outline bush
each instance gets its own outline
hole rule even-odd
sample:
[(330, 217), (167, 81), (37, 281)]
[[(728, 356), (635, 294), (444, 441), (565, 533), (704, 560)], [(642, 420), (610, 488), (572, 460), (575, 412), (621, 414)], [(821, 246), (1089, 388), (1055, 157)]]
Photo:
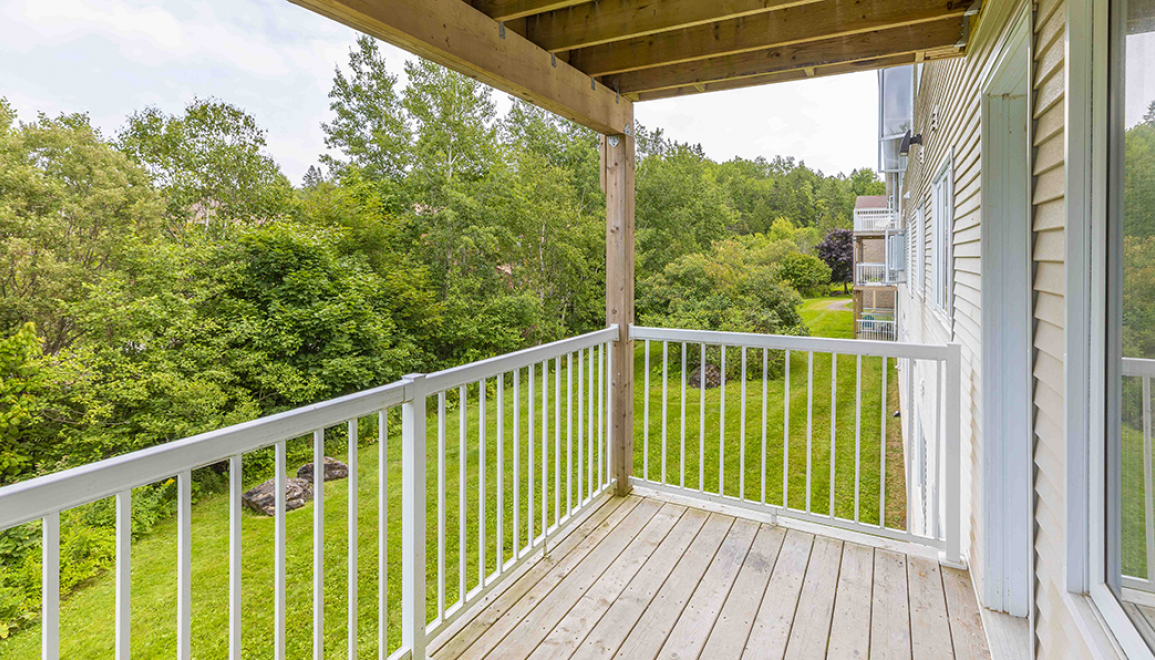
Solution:
[(804, 295), (816, 295), (830, 285), (832, 269), (815, 256), (794, 253), (785, 257), (781, 264), (778, 275), (782, 280), (791, 284), (795, 290)]

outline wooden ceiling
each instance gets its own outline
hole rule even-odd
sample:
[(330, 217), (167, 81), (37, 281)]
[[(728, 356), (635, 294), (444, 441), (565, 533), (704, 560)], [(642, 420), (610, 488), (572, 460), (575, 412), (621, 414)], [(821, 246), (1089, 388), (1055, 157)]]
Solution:
[(975, 0), (471, 0), (474, 7), (584, 73), (635, 101), (867, 69), (959, 55), (964, 51), (969, 27), (963, 24)]
[(664, 98), (901, 65), (962, 55), (981, 0), (290, 0), (370, 34), (479, 79), (607, 134), (632, 118), (632, 102)]

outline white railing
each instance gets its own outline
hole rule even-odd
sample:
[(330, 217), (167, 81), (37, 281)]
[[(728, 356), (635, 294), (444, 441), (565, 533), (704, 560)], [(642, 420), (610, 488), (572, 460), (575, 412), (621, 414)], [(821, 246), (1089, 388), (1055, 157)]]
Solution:
[(892, 319), (860, 319), (856, 321), (856, 339), (864, 340), (887, 341), (897, 341), (897, 323)]
[[(326, 430), (343, 428), (348, 437), (348, 656), (358, 654), (358, 435), (362, 426), (377, 434), (378, 461), (377, 492), (378, 657), (424, 659), (426, 644), (530, 557), (543, 555), (552, 537), (609, 491), (611, 458), (606, 423), (611, 414), (606, 375), (619, 329), (611, 328), (429, 375), (414, 374), (392, 384), (0, 488), (0, 530), (40, 520), (43, 526), (42, 659), (60, 658), (59, 622), (60, 516), (63, 511), (109, 497), (116, 497), (115, 632), (117, 659), (129, 657), (131, 622), (131, 489), (177, 478), (177, 658), (191, 658), (192, 471), (227, 460), (229, 468), (228, 641), (231, 659), (240, 658), (242, 634), (241, 604), (243, 455), (271, 447), (275, 454), (274, 659), (286, 658), (286, 449), (288, 441), (311, 435), (314, 466), (324, 464)], [(401, 410), (401, 640), (389, 640), (387, 596), (389, 571), (389, 422)], [(314, 469), (313, 536), (313, 656), (323, 657), (325, 643), (324, 468)], [(427, 446), (436, 443), (436, 571), (429, 575), (426, 568), (427, 509)], [(457, 467), (456, 547), (447, 543), (453, 531), (447, 525), (449, 467)], [(449, 404), (458, 406), (456, 453), (449, 444)], [(436, 599), (436, 617), (426, 621), (427, 591)], [(471, 510), (477, 513), (476, 540), (468, 538)], [(448, 600), (450, 572), (457, 578), (455, 601)], [(486, 401), (491, 384), (497, 400), (491, 410)], [(426, 402), (435, 399), (436, 413), (426, 416)], [(507, 443), (512, 451), (512, 464), (505, 458)], [(514, 545), (506, 551), (507, 528)], [(495, 454), (492, 466), (487, 455), (491, 446)], [(487, 490), (489, 476), (495, 479), (492, 491)]]
[[(932, 345), (631, 327), (631, 338), (644, 342), (644, 367), (641, 466), (635, 465), (632, 481), (654, 490), (857, 531), (938, 548), (946, 561), (957, 564), (960, 556), (960, 352), (958, 344)], [(934, 437), (935, 487), (927, 489), (928, 502), (918, 501), (909, 479), (887, 486), (887, 467), (906, 472), (906, 457), (898, 450), (888, 456), (889, 383), (887, 374), (900, 363), (905, 370), (920, 362), (937, 374), (935, 396), (942, 421)], [(651, 401), (652, 343), (660, 342), (660, 401)], [(712, 363), (720, 381), (708, 396), (701, 364)], [(750, 374), (761, 390), (751, 421), (747, 393)], [(739, 379), (737, 409), (726, 400), (736, 394), (725, 385)], [(680, 386), (669, 387), (671, 354)], [(895, 521), (888, 520), (888, 504), (902, 505)], [(695, 394), (690, 373), (696, 363), (699, 385)], [(651, 408), (660, 407), (660, 418), (651, 429)], [(839, 381), (853, 390), (840, 397)], [(828, 443), (814, 432), (829, 431)]]
[(889, 209), (859, 209), (854, 211), (854, 232), (880, 232), (898, 228), (898, 222), (897, 213)]
[(856, 266), (856, 274), (855, 283), (859, 285), (890, 285), (895, 283), (886, 263), (858, 263)]
[[(1139, 379), (1141, 402), (1143, 497), (1142, 505), (1144, 524), (1143, 545), (1146, 570), (1145, 575), (1139, 576), (1123, 574), (1121, 579), (1122, 587), (1147, 592), (1155, 592), (1155, 474), (1152, 463), (1152, 426), (1151, 381), (1155, 374), (1155, 360), (1136, 358), (1122, 358), (1122, 374), (1125, 383)], [(1122, 455), (1134, 457), (1139, 452), (1123, 449)], [(1128, 441), (1125, 432), (1123, 442)], [(1124, 534), (1124, 543), (1129, 536)]]

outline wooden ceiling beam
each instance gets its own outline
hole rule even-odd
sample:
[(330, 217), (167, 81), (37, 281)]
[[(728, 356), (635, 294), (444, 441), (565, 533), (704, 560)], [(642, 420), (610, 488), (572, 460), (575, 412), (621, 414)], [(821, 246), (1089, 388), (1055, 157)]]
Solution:
[(497, 22), (461, 0), (291, 0), (299, 5), (528, 101), (603, 134), (622, 134), (633, 121), (632, 103), (563, 61), (555, 58), (512, 30), (502, 29)]
[(559, 10), (589, 2), (591, 0), (473, 0), (472, 4), (475, 8), (498, 21), (507, 21)]
[(933, 21), (950, 16), (961, 17), (970, 4), (970, 0), (827, 0), (819, 3), (808, 4), (755, 15), (579, 49), (570, 52), (569, 62), (589, 75), (600, 76), (717, 57), (811, 41)]
[(963, 21), (959, 18), (949, 18), (930, 23), (893, 28), (727, 56), (617, 74), (602, 79), (607, 86), (628, 95), (643, 92), (730, 80), (816, 67), (955, 47), (960, 37)]
[(744, 78), (637, 93), (628, 95), (633, 101), (641, 102), (673, 98), (709, 92), (725, 91), (769, 84), (802, 80), (891, 67), (914, 63), (918, 56), (911, 54), (902, 54), (866, 60), (815, 67), (808, 69), (778, 72)]
[(820, 2), (825, 0), (664, 0), (603, 0), (534, 16), (527, 25), (527, 36), (547, 51), (558, 52), (738, 18)]

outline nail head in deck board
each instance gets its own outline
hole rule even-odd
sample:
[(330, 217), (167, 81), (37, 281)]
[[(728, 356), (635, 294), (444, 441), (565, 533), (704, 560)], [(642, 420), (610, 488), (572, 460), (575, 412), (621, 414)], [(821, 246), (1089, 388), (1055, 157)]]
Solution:
[(522, 599), (527, 606), (522, 607), (522, 601), (518, 602), (517, 612), (511, 611), (497, 621), (458, 657), (464, 658), (484, 658), (522, 623), (551, 601), (557, 592), (583, 577), (582, 572), (589, 566), (604, 566), (609, 564), (656, 513), (661, 504), (644, 498), (619, 524), (563, 575), (556, 581), (544, 581), (533, 587)]
[(737, 588), (733, 588), (722, 609), (712, 632), (700, 656), (712, 660), (738, 660), (741, 656), (785, 537), (786, 529), (776, 526), (762, 525), (746, 557), (737, 579)]
[(842, 541), (819, 535), (814, 542), (787, 647), (787, 656), (793, 660), (824, 660), (830, 633), (843, 546)]
[(946, 605), (940, 568), (937, 562), (916, 556), (907, 556), (907, 569), (911, 622), (911, 644), (913, 660), (939, 660), (953, 657), (951, 633), (946, 610)]
[(872, 585), (874, 578), (874, 552), (872, 548), (847, 542), (844, 546), (828, 650), (827, 660), (846, 660), (867, 658), (869, 654), (871, 626)]
[[(659, 592), (654, 603), (646, 612), (618, 650), (614, 657), (620, 660), (652, 660), (660, 650), (706, 572), (735, 521), (732, 517), (715, 514), (710, 519), (670, 578)], [(581, 654), (582, 660), (606, 657), (588, 650)]]
[(641, 502), (642, 498), (632, 496), (625, 498), (612, 498), (578, 526), (577, 532), (563, 540), (548, 557), (540, 560), (530, 568), (459, 631), (447, 636), (439, 636), (430, 647), (431, 653), (439, 660), (452, 660), (494, 627), (497, 622), (508, 614), (519, 620), (536, 604), (536, 598), (522, 598), (532, 591), (544, 594), (559, 582)]
[(686, 509), (677, 505), (665, 504), (637, 533), (610, 543), (614, 536), (607, 540), (606, 553), (595, 551), (520, 623), (492, 652), (494, 658), (526, 658), (565, 616), (576, 602), (590, 590), (614, 590), (617, 582), (631, 578), (674, 526)]
[(534, 660), (567, 660), (604, 617), (618, 617), (625, 621), (637, 619), (652, 599), (682, 556), (701, 530), (709, 514), (703, 510), (690, 508), (682, 517), (627, 585), (620, 589), (599, 590), (596, 585), (587, 592), (530, 656)]
[(743, 658), (752, 660), (765, 659), (779, 660), (784, 657), (809, 557), (815, 537), (810, 534), (791, 529), (787, 534), (747, 642)]
[(720, 612), (733, 587), (734, 583), (758, 531), (760, 524), (747, 520), (738, 519), (734, 524), (667, 639), (657, 658), (672, 660), (676, 658), (697, 657), (701, 648), (705, 645)]
[(874, 579), (871, 612), (871, 640), (870, 659), (875, 660), (911, 660), (910, 622), (906, 555), (877, 548), (874, 553)]
[(955, 658), (959, 660), (990, 660), (991, 656), (983, 629), (981, 616), (969, 575), (964, 571), (948, 567), (940, 566), (944, 589)]

